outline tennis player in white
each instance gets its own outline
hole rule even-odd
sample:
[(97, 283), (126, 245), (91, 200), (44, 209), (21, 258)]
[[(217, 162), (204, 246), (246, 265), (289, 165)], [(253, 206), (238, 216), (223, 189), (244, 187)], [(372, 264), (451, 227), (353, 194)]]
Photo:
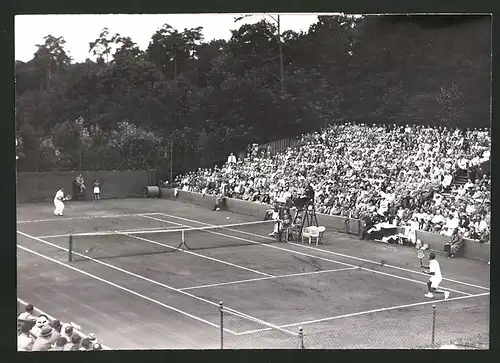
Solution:
[(429, 298), (434, 298), (434, 293), (439, 294), (444, 294), (445, 301), (449, 297), (450, 293), (449, 291), (438, 290), (439, 285), (442, 280), (442, 276), (439, 263), (435, 258), (435, 255), (432, 251), (429, 255), (429, 266), (422, 266), (423, 269), (427, 269), (430, 271), (423, 271), (427, 274), (431, 275), (427, 284), (428, 288), (428, 292), (425, 296)]
[(64, 188), (62, 188), (57, 191), (55, 196), (54, 199), (55, 210), (54, 211), (54, 215), (58, 216), (62, 216), (63, 215), (63, 211), (65, 206), (63, 201), (65, 200), (64, 195)]

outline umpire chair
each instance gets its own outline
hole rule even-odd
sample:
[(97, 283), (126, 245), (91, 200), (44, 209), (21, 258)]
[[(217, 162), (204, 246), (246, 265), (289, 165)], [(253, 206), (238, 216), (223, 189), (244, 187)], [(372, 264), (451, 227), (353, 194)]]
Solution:
[(298, 219), (302, 218), (301, 225), (299, 232), (297, 237), (299, 241), (301, 240), (303, 229), (312, 226), (318, 227), (318, 224), (313, 200), (306, 197), (300, 197), (295, 203), (297, 210), (294, 220), (293, 224), (296, 225)]

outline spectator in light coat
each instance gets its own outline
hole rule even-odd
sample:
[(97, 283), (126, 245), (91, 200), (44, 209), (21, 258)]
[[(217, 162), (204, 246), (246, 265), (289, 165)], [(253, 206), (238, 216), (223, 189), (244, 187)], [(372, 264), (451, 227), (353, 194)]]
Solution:
[(51, 349), (52, 345), (52, 328), (48, 325), (46, 325), (40, 330), (39, 335), (34, 342), (32, 349), (32, 351), (48, 351)]
[(30, 324), (26, 322), (25, 322), (21, 324), (20, 333), (18, 337), (18, 351), (31, 351), (34, 343), (35, 339), (30, 333)]
[(34, 309), (33, 305), (29, 304), (28, 303), (25, 307), (25, 311), (18, 316), (18, 319), (21, 320), (27, 321), (34, 322), (38, 319), (36, 318), (38, 317), (34, 316)]

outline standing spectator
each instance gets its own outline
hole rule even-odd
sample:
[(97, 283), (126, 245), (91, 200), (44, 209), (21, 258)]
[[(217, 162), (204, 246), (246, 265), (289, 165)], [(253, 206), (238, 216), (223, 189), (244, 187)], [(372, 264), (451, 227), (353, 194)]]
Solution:
[(36, 322), (37, 318), (38, 317), (34, 316), (34, 308), (32, 304), (27, 304), (25, 307), (25, 311), (18, 316), (19, 321), (20, 320), (32, 322)]
[(99, 200), (100, 198), (100, 184), (98, 180), (95, 180), (93, 183), (93, 194), (94, 200)]
[(52, 329), (49, 325), (45, 325), (40, 331), (39, 335), (34, 342), (32, 349), (32, 351), (48, 351), (51, 349), (52, 343)]
[(236, 164), (237, 160), (234, 154), (232, 153), (228, 156), (227, 163), (230, 164)]
[(33, 336), (30, 333), (30, 324), (26, 322), (25, 322), (21, 324), (20, 333), (18, 337), (18, 351), (31, 351), (35, 340)]

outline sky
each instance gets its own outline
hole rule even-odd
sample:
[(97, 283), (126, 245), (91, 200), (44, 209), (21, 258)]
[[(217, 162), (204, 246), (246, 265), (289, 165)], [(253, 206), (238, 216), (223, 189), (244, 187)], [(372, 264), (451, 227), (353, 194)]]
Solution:
[[(172, 14), (162, 15), (158, 14), (126, 15), (111, 14), (101, 15), (77, 15), (21, 15), (15, 16), (15, 59), (26, 62), (32, 59), (36, 49), (36, 44), (43, 44), (45, 36), (50, 34), (56, 37), (62, 36), (66, 42), (65, 47), (69, 55), (74, 61), (81, 62), (87, 58), (96, 59), (89, 52), (89, 43), (97, 39), (103, 28), (108, 27), (110, 34), (118, 33), (122, 36), (129, 36), (142, 50), (146, 49), (153, 34), (166, 23), (179, 31), (202, 26), (205, 41), (216, 39), (223, 39), (228, 40), (231, 36), (231, 30), (237, 29), (244, 23), (254, 23), (263, 19), (263, 15), (259, 13), (234, 24), (234, 18), (244, 14)], [(318, 14), (281, 14), (281, 30), (307, 31), (310, 25), (316, 22)], [(278, 14), (268, 14), (274, 16)]]

